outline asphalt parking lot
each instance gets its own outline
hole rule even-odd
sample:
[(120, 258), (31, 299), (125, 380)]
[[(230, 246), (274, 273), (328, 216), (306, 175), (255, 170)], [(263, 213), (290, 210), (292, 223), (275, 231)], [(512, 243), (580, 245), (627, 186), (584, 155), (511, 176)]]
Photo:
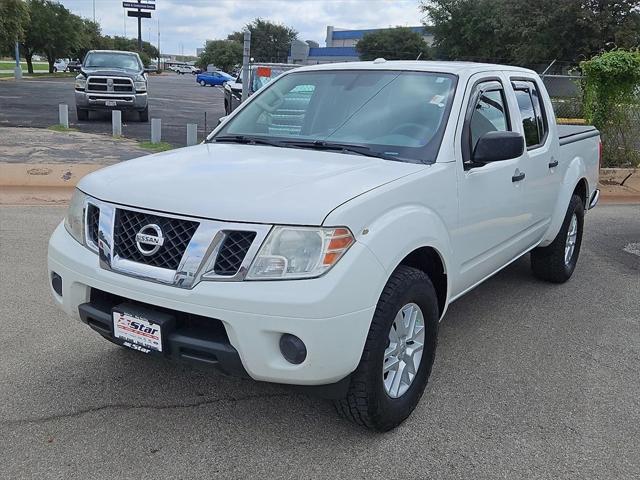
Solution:
[[(88, 121), (79, 122), (76, 118), (74, 92), (74, 78), (66, 77), (56, 78), (54, 77), (19, 81), (9, 80), (0, 81), (0, 126), (29, 127), (49, 127), (58, 123), (58, 104), (65, 103), (69, 106), (69, 118), (70, 126), (84, 132), (112, 134), (111, 115), (108, 111), (91, 113)], [(200, 140), (205, 136), (205, 111), (207, 116), (207, 133), (216, 125), (219, 117), (224, 115), (224, 102), (222, 89), (215, 87), (203, 87), (197, 84), (193, 75), (180, 75), (170, 73), (157, 76), (152, 74), (149, 79), (149, 93), (150, 117), (162, 119), (162, 139), (176, 146), (184, 146), (186, 142), (186, 123), (197, 123)], [(143, 141), (150, 141), (151, 123), (140, 123), (136, 112), (123, 117), (123, 136)]]
[(638, 304), (640, 285), (640, 205), (600, 206), (589, 214), (580, 262), (571, 282), (558, 286), (535, 281), (524, 257), (451, 306), (441, 326), (437, 356), (427, 393), (410, 419), (394, 431), (382, 435), (369, 433), (338, 418), (329, 403), (300, 395), (282, 387), (225, 377), (193, 366), (152, 359), (106, 342), (84, 325), (68, 319), (52, 305), (46, 279), (46, 246), (49, 234), (65, 213), (61, 207), (0, 207), (0, 319), (0, 478), (94, 479), (105, 478), (315, 478), (554, 479), (560, 478), (635, 479), (640, 477), (640, 311)]

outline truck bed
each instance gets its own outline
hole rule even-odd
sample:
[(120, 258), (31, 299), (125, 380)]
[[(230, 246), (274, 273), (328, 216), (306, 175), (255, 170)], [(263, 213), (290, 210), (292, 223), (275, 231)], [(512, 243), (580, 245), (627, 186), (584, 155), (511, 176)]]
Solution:
[(578, 141), (587, 138), (598, 136), (599, 132), (594, 126), (586, 125), (557, 125), (559, 141), (560, 145), (564, 145)]

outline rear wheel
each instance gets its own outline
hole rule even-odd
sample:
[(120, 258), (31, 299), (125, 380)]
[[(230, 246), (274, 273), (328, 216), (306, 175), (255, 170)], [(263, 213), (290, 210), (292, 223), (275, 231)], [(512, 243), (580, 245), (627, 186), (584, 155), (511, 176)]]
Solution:
[(434, 288), (428, 276), (422, 271), (401, 265), (393, 273), (384, 289), (377, 306), (358, 367), (352, 375), (346, 398), (334, 402), (338, 413), (355, 423), (377, 431), (388, 431), (403, 422), (414, 410), (424, 391), (429, 377), (435, 356), (439, 315), (437, 299)]
[(57, 67), (53, 67), (53, 72), (56, 73), (57, 73), (58, 70)]
[(584, 205), (582, 199), (577, 195), (573, 195), (566, 213), (565, 218), (558, 234), (550, 245), (534, 249), (531, 253), (531, 267), (535, 276), (543, 280), (555, 283), (564, 283), (572, 276), (578, 261), (582, 238), (584, 221)]
[(77, 119), (80, 121), (84, 121), (88, 120), (89, 116), (89, 114), (88, 110), (78, 108), (76, 109), (77, 115)]

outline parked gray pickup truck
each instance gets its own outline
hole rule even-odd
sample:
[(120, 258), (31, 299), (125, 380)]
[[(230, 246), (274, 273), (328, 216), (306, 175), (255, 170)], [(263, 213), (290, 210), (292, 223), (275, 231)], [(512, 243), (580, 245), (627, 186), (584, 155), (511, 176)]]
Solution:
[(138, 111), (140, 121), (147, 122), (149, 117), (147, 89), (147, 76), (142, 62), (137, 53), (133, 52), (102, 50), (94, 50), (88, 52), (84, 59), (80, 72), (75, 81), (75, 96), (77, 115), (78, 120), (88, 120), (90, 110), (109, 110)]

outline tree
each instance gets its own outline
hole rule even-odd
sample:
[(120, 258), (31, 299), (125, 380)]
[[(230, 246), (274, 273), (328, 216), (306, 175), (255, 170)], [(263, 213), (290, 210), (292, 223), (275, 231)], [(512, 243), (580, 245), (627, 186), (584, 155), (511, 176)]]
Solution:
[(421, 34), (413, 31), (409, 28), (405, 27), (397, 27), (366, 34), (356, 45), (356, 49), (358, 52), (361, 60), (373, 60), (380, 57), (390, 60), (410, 59), (414, 60), (419, 57), (422, 59), (426, 59), (430, 58), (429, 48)]
[(233, 40), (217, 40), (207, 42), (205, 49), (200, 56), (198, 60), (198, 65), (205, 70), (209, 64), (215, 65), (222, 70), (226, 72), (232, 71), (235, 66), (242, 62), (243, 49), (243, 45)]
[(16, 41), (20, 41), (24, 39), (25, 32), (29, 22), (29, 13), (28, 6), (21, 0), (0, 0), (0, 51), (6, 52), (13, 51), (13, 47)]
[(96, 22), (86, 19), (82, 19), (82, 26), (80, 30), (80, 40), (77, 47), (72, 53), (73, 57), (82, 60), (88, 51), (96, 49), (113, 49), (113, 45), (110, 38), (102, 35), (100, 25)]
[(637, 48), (640, 44), (640, 14), (637, 0), (423, 0), (421, 7), (434, 34), (435, 57), (449, 59), (461, 59), (530, 65), (550, 62), (555, 59), (576, 64), (579, 60), (616, 47)]
[(82, 21), (79, 17), (73, 14), (62, 5), (48, 0), (29, 0), (28, 5), (30, 13), (30, 19), (22, 45), (29, 73), (33, 73), (32, 56), (37, 53), (45, 54), (49, 65), (49, 72), (53, 73), (54, 64), (56, 59), (68, 56), (79, 46)]
[(434, 34), (434, 44), (435, 56), (444, 59), (459, 59), (464, 58), (477, 61), (496, 60), (507, 60), (507, 49), (504, 42), (501, 16), (503, 15), (505, 0), (429, 0), (421, 4), (421, 10), (428, 15), (429, 28)]
[(105, 41), (109, 46), (103, 48), (108, 48), (116, 50), (137, 52), (140, 56), (143, 63), (146, 67), (150, 62), (150, 58), (156, 58), (160, 55), (158, 49), (150, 43), (146, 41), (142, 41), (142, 50), (138, 50), (138, 44), (137, 39), (118, 36), (114, 36), (113, 38), (106, 36), (108, 37), (104, 37)]
[[(297, 36), (297, 31), (289, 27), (271, 22), (257, 17), (254, 21), (245, 26), (251, 33), (251, 56), (258, 62), (286, 62), (288, 56), (291, 43)], [(228, 35), (228, 39), (243, 44), (244, 34), (241, 30)]]

